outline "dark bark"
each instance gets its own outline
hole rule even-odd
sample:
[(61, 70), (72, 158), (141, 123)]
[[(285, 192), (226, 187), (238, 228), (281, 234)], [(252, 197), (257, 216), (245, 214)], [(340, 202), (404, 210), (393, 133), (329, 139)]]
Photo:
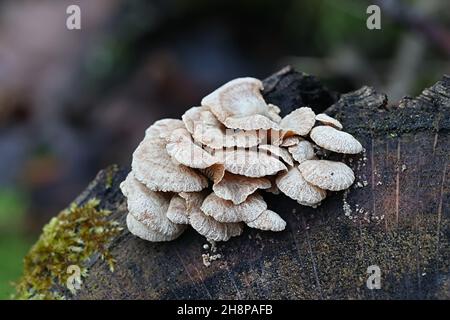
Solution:
[[(268, 101), (279, 105), (285, 114), (302, 105), (310, 105), (318, 112), (328, 108), (327, 112), (335, 116), (343, 123), (345, 130), (355, 135), (367, 149), (364, 155), (345, 158), (355, 171), (358, 181), (367, 187), (352, 188), (347, 196), (342, 192), (332, 194), (316, 209), (301, 206), (284, 196), (264, 194), (270, 208), (281, 214), (288, 224), (286, 230), (279, 233), (263, 232), (247, 228), (242, 236), (218, 244), (218, 251), (223, 257), (205, 268), (202, 261), (204, 239), (191, 229), (174, 241), (166, 243), (152, 243), (138, 239), (125, 230), (111, 243), (111, 251), (117, 262), (113, 274), (104, 262), (97, 258), (92, 259), (89, 273), (75, 299), (110, 299), (114, 298), (137, 299), (201, 299), (206, 298), (253, 299), (263, 298), (278, 299), (325, 299), (334, 298), (371, 299), (394, 298), (450, 298), (449, 248), (449, 176), (450, 78), (446, 77), (416, 98), (405, 98), (397, 106), (387, 107), (387, 97), (368, 86), (344, 95), (335, 103), (337, 95), (327, 90), (315, 78), (286, 69), (265, 80), (265, 96)], [(94, 197), (102, 200), (101, 205), (113, 211), (112, 218), (124, 223), (126, 205), (118, 187), (127, 173), (123, 170), (108, 170), (100, 173), (88, 188), (76, 201), (80, 203)], [(377, 264), (381, 270), (381, 290), (370, 290), (366, 287), (367, 267)], [(344, 198), (352, 209), (351, 218), (344, 213)]]

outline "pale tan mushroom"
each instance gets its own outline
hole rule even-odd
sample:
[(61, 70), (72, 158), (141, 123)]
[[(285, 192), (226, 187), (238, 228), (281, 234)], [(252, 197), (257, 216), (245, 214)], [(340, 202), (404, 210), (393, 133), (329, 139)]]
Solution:
[(157, 138), (144, 138), (133, 154), (132, 165), (132, 170), (136, 178), (147, 186), (151, 191), (178, 192), (188, 191), (186, 192), (200, 191), (208, 186), (208, 180), (195, 170), (183, 165), (174, 163), (166, 150), (166, 144), (163, 139)]
[(184, 128), (184, 122), (178, 119), (162, 119), (157, 121), (147, 129), (145, 133), (145, 137), (149, 139), (162, 139), (167, 142), (167, 141), (174, 130), (181, 128)]
[(300, 163), (306, 160), (314, 159), (315, 155), (315, 154), (313, 146), (310, 142), (306, 140), (302, 140), (297, 144), (293, 146), (288, 147), (288, 149), (290, 153), (295, 160)]
[(209, 179), (215, 184), (219, 183), (223, 178), (226, 172), (225, 173), (225, 168), (224, 164), (220, 163), (221, 164), (216, 164), (210, 167), (200, 170), (204, 176), (205, 175)]
[(185, 128), (180, 128), (173, 131), (166, 146), (167, 153), (180, 164), (187, 166), (191, 168), (204, 169), (209, 167), (220, 162), (219, 160), (210, 154), (201, 147), (194, 143), (190, 134)]
[(270, 210), (264, 210), (255, 220), (246, 223), (249, 227), (258, 229), (266, 231), (272, 231), (276, 232), (284, 230), (286, 226), (286, 222), (275, 212)]
[(353, 184), (355, 177), (353, 171), (345, 164), (341, 162), (325, 160), (306, 160), (299, 165), (299, 170), (306, 181), (323, 189), (334, 191), (340, 191), (348, 188)]
[(284, 117), (280, 123), (280, 126), (284, 133), (284, 136), (298, 135), (302, 136), (306, 136), (310, 132), (313, 127), (315, 123), (315, 114), (311, 108), (306, 107), (302, 107), (293, 111), (289, 114)]
[(261, 150), (270, 152), (271, 155), (282, 159), (284, 162), (291, 166), (293, 166), (294, 165), (292, 156), (291, 155), (286, 149), (273, 145), (265, 144), (264, 145), (260, 145), (257, 147)]
[(271, 187), (271, 182), (266, 178), (251, 178), (226, 172), (222, 179), (217, 183), (213, 184), (213, 190), (215, 194), (219, 197), (223, 199), (232, 201), (236, 205), (241, 203), (245, 201), (249, 195), (253, 194), (257, 189), (267, 189)]
[(281, 111), (279, 107), (275, 105), (269, 103), (268, 105), (269, 111), (268, 109), (269, 117), (273, 122), (280, 123), (282, 119), (280, 115), (279, 115)]
[(133, 217), (147, 228), (164, 235), (170, 237), (181, 234), (184, 229), (182, 225), (175, 224), (167, 218), (166, 213), (168, 209), (170, 200), (167, 195), (160, 193), (148, 190), (145, 186), (135, 179), (131, 172), (127, 177), (125, 181), (121, 183), (121, 189), (127, 200), (128, 211)]
[(236, 117), (228, 117), (224, 122), (225, 126), (229, 128), (247, 130), (280, 130), (279, 125), (268, 117), (260, 114), (255, 115)]
[(258, 114), (267, 114), (268, 110), (268, 106), (262, 97), (261, 92), (263, 89), (263, 85), (261, 81), (255, 78), (247, 77), (232, 80), (223, 85), (202, 99), (201, 105), (210, 107), (212, 112), (215, 114), (219, 121), (223, 122), (226, 118), (234, 116), (242, 116)]
[(263, 86), (261, 81), (256, 78), (237, 78), (225, 84), (201, 100), (201, 106), (208, 106), (213, 114), (228, 128), (248, 130), (269, 129), (278, 127), (276, 123), (269, 117), (274, 114), (269, 112), (269, 107), (264, 100), (261, 93)]
[(144, 240), (155, 242), (171, 241), (175, 239), (181, 235), (182, 231), (178, 234), (166, 235), (157, 232), (149, 228), (144, 224), (139, 221), (132, 215), (129, 212), (126, 217), (126, 222), (128, 230), (134, 235)]
[(183, 198), (185, 200), (187, 213), (189, 217), (191, 211), (200, 208), (205, 198), (209, 193), (209, 191), (205, 190), (204, 190), (200, 192), (183, 192), (179, 193), (179, 196)]
[(339, 121), (332, 117), (324, 113), (323, 113), (316, 115), (316, 120), (326, 125), (332, 126), (338, 129), (342, 130), (343, 128), (342, 124)]
[(220, 198), (214, 193), (212, 193), (206, 197), (201, 207), (202, 212), (220, 222), (239, 222), (243, 221), (246, 222), (255, 220), (263, 211), (267, 209), (267, 205), (261, 195), (255, 193), (247, 197), (245, 201), (237, 205), (236, 205), (231, 201)]
[(280, 145), (280, 146), (284, 147), (288, 147), (296, 145), (301, 141), (305, 140), (304, 139), (298, 136), (294, 135), (293, 136), (289, 136), (284, 138), (283, 139)]
[(315, 206), (323, 200), (326, 196), (326, 191), (318, 187), (307, 182), (303, 177), (301, 173), (298, 169), (298, 167), (292, 167), (287, 173), (283, 173), (278, 176), (276, 180), (276, 183), (281, 192), (293, 199), (297, 201), (299, 204), (307, 206)]
[(310, 134), (311, 139), (318, 145), (324, 149), (339, 153), (350, 154), (356, 154), (361, 152), (363, 148), (360, 142), (354, 138), (351, 134), (341, 131), (329, 126), (320, 126), (313, 128)]
[(262, 177), (275, 174), (280, 171), (287, 170), (287, 168), (280, 160), (265, 153), (258, 152), (257, 150), (252, 150), (238, 149), (236, 150), (227, 150), (223, 151), (223, 162), (226, 170), (232, 173), (249, 177)]
[(184, 199), (180, 196), (176, 194), (171, 198), (169, 206), (167, 212), (167, 218), (174, 223), (179, 224), (189, 224), (189, 218), (186, 205), (186, 200)]
[(185, 112), (185, 113), (182, 117), (187, 129), (192, 135), (195, 141), (214, 149), (228, 148), (236, 146), (245, 148), (256, 146), (261, 141), (257, 131), (247, 131), (228, 129), (220, 122), (217, 119), (207, 106), (203, 106), (201, 107), (194, 107)]
[(213, 218), (205, 214), (199, 209), (194, 209), (190, 214), (190, 222), (192, 227), (200, 234), (206, 237), (207, 239), (217, 241), (228, 241), (232, 237), (241, 235), (243, 231), (243, 223), (224, 223), (217, 221)]

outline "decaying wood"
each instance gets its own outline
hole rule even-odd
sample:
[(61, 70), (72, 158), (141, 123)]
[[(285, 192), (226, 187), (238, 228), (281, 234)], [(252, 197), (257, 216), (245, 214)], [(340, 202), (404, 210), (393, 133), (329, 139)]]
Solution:
[[(314, 78), (287, 68), (265, 80), (265, 98), (282, 109), (283, 115), (300, 106), (308, 105), (318, 113), (324, 111), (340, 120), (346, 131), (355, 135), (366, 149), (365, 154), (345, 158), (355, 171), (360, 187), (352, 188), (349, 193), (340, 192), (328, 197), (321, 206), (315, 209), (302, 206), (282, 195), (264, 194), (270, 209), (280, 213), (288, 224), (285, 231), (278, 233), (259, 231), (247, 228), (242, 236), (217, 244), (217, 252), (222, 256), (208, 267), (203, 264), (202, 254), (209, 252), (204, 249), (205, 239), (193, 231), (188, 231), (175, 241), (166, 243), (151, 243), (136, 238), (125, 230), (111, 243), (111, 251), (117, 262), (113, 274), (102, 260), (94, 257), (89, 268), (89, 273), (75, 299), (202, 299), (206, 298), (249, 299), (267, 298), (274, 299), (319, 299), (450, 298), (450, 239), (449, 181), (450, 77), (446, 77), (416, 98), (405, 98), (398, 105), (388, 106), (386, 96), (367, 86), (339, 97), (325, 88)], [(125, 223), (126, 207), (118, 186), (127, 173), (120, 169), (112, 176), (112, 186), (106, 188), (107, 172), (101, 172), (88, 188), (76, 201), (80, 203), (94, 197), (102, 199), (102, 206), (113, 211), (112, 218)], [(367, 267), (377, 265), (381, 270), (381, 290), (370, 290), (366, 287)]]

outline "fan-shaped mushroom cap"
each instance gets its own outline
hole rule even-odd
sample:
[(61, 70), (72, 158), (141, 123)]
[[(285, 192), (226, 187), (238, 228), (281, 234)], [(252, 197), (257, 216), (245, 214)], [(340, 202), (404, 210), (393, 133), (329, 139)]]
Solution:
[(281, 130), (278, 124), (267, 117), (259, 114), (247, 116), (237, 117), (228, 117), (224, 122), (225, 126), (229, 128), (247, 130), (270, 130), (268, 129), (277, 130)]
[(286, 222), (276, 213), (270, 210), (264, 210), (255, 220), (246, 223), (249, 227), (258, 229), (266, 231), (273, 231), (275, 232), (284, 230), (286, 226)]
[(276, 173), (283, 170), (287, 170), (286, 166), (281, 161), (276, 158), (271, 156), (266, 153), (253, 150), (238, 149), (236, 150), (227, 150), (223, 151), (223, 162), (226, 170), (232, 173), (249, 177), (262, 177), (275, 174)]
[(216, 194), (212, 193), (206, 197), (202, 204), (201, 209), (205, 214), (212, 217), (219, 222), (231, 222), (252, 221), (256, 219), (263, 211), (267, 209), (267, 205), (262, 196), (256, 193), (248, 196), (246, 200), (236, 206), (232, 201), (221, 199)]
[(257, 145), (260, 141), (260, 137), (256, 131), (247, 131), (228, 129), (220, 122), (217, 119), (208, 107), (203, 106), (201, 107), (194, 107), (188, 110), (182, 117), (187, 129), (192, 135), (195, 141), (214, 149), (220, 149), (224, 147), (252, 147)]
[(186, 202), (186, 208), (188, 215), (189, 215), (191, 211), (196, 209), (200, 209), (201, 206), (205, 198), (209, 193), (207, 190), (204, 190), (200, 192), (183, 192), (179, 193), (179, 196), (183, 198)]
[(187, 166), (191, 168), (203, 169), (212, 166), (220, 161), (214, 157), (204, 150), (199, 146), (194, 143), (190, 134), (185, 128), (180, 128), (173, 131), (169, 139), (169, 142), (166, 146), (167, 153), (178, 162), (183, 165)]
[(166, 213), (169, 206), (169, 199), (166, 195), (148, 190), (147, 188), (134, 178), (132, 174), (129, 174), (124, 182), (121, 183), (121, 189), (123, 193), (127, 198), (127, 204), (129, 213), (138, 221), (143, 224), (148, 228), (156, 232), (170, 237), (175, 234), (179, 234), (182, 226), (173, 223), (167, 218)]
[(304, 136), (308, 134), (314, 126), (315, 122), (315, 114), (311, 108), (306, 107), (302, 107), (293, 111), (289, 114), (284, 117), (280, 123), (281, 129), (285, 132), (285, 136), (295, 135), (299, 135)]
[(260, 145), (259, 144), (258, 149), (270, 152), (273, 156), (281, 158), (284, 162), (291, 166), (293, 166), (293, 160), (291, 154), (285, 149), (274, 145), (264, 144), (265, 145)]
[(187, 211), (186, 204), (186, 200), (181, 197), (178, 195), (174, 195), (170, 201), (170, 203), (167, 212), (167, 218), (174, 223), (179, 224), (189, 224), (189, 217)]
[(298, 136), (294, 135), (295, 136), (290, 136), (283, 138), (283, 142), (279, 145), (283, 147), (288, 147), (296, 145), (301, 141), (305, 140), (304, 139)]
[(225, 174), (225, 167), (221, 162), (220, 164), (216, 164), (210, 167), (200, 170), (205, 176), (209, 179), (215, 183), (213, 184), (219, 183), (223, 178)]
[(323, 148), (332, 151), (339, 153), (352, 154), (356, 154), (361, 152), (363, 148), (360, 142), (354, 138), (351, 134), (341, 131), (329, 126), (319, 126), (314, 128), (313, 128), (310, 134), (311, 139), (318, 145)]
[(232, 80), (220, 87), (201, 100), (201, 105), (210, 107), (211, 111), (218, 119), (222, 124), (228, 117), (237, 117), (255, 115), (255, 114), (268, 115), (269, 108), (262, 96), (263, 85), (261, 81), (254, 78), (246, 77)]
[(343, 128), (342, 124), (337, 120), (334, 118), (324, 113), (323, 113), (316, 115), (316, 120), (324, 124), (332, 126), (338, 129), (342, 130)]
[(297, 201), (301, 204), (307, 206), (312, 206), (316, 205), (323, 200), (326, 196), (326, 191), (316, 186), (309, 183), (305, 180), (300, 172), (297, 167), (292, 167), (287, 173), (283, 173), (278, 176), (276, 180), (276, 183), (281, 192), (282, 192), (289, 197)]
[(200, 191), (208, 186), (208, 182), (206, 178), (194, 170), (183, 165), (174, 163), (166, 150), (164, 140), (159, 138), (144, 138), (133, 154), (132, 165), (132, 170), (138, 180), (146, 185), (149, 189), (154, 191), (175, 192), (179, 192), (188, 191), (186, 192)]
[(126, 222), (128, 230), (134, 235), (140, 238), (145, 240), (154, 242), (171, 241), (179, 237), (184, 230), (184, 228), (180, 229), (179, 233), (175, 233), (171, 235), (166, 235), (157, 232), (149, 228), (144, 224), (139, 221), (132, 215), (129, 212), (126, 217)]
[(157, 121), (146, 130), (145, 135), (146, 138), (154, 139), (162, 139), (166, 141), (168, 140), (173, 131), (180, 128), (184, 128), (183, 120), (175, 119), (162, 119)]
[(204, 236), (208, 239), (216, 241), (228, 241), (231, 237), (238, 236), (243, 233), (243, 227), (242, 223), (224, 223), (217, 221), (213, 218), (206, 215), (199, 209), (194, 209), (190, 214), (190, 222), (192, 227), (199, 233)]
[(345, 163), (326, 160), (306, 160), (299, 165), (299, 170), (306, 181), (323, 189), (334, 191), (338, 191), (346, 189), (352, 185), (355, 179), (353, 171)]
[(304, 140), (302, 141), (301, 141), (297, 144), (293, 146), (288, 147), (288, 149), (290, 153), (295, 160), (300, 163), (304, 161), (305, 160), (309, 160), (314, 158), (315, 154), (313, 146), (309, 141), (305, 140)]
[(208, 106), (219, 121), (223, 123), (226, 127), (235, 129), (252, 130), (277, 128), (277, 124), (269, 118), (274, 112), (272, 107), (272, 113), (269, 112), (269, 107), (264, 100), (261, 93), (263, 86), (261, 81), (257, 79), (248, 77), (246, 78), (237, 78), (225, 84), (201, 100), (201, 106)]
[(251, 178), (226, 172), (221, 181), (213, 185), (213, 190), (215, 194), (219, 197), (223, 199), (232, 201), (236, 205), (241, 203), (245, 201), (249, 195), (253, 194), (257, 189), (266, 189), (271, 187), (271, 183), (268, 179), (264, 178)]

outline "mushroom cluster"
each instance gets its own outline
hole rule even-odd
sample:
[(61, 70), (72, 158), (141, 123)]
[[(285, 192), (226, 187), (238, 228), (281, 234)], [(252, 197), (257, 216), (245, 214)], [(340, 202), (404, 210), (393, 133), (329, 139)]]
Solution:
[(225, 241), (242, 233), (244, 225), (262, 230), (283, 231), (287, 223), (276, 212), (269, 210), (259, 190), (263, 190), (277, 194), (281, 192), (302, 205), (316, 207), (326, 196), (328, 191), (339, 191), (349, 188), (355, 180), (353, 171), (345, 163), (323, 159), (327, 150), (338, 153), (355, 154), (363, 150), (362, 145), (351, 135), (342, 131), (342, 123), (325, 114), (315, 114), (309, 107), (300, 107), (281, 119), (278, 106), (266, 103), (261, 93), (262, 81), (252, 78), (238, 78), (227, 83), (202, 99), (201, 106), (190, 108), (180, 119), (164, 119), (156, 122), (146, 130), (145, 137), (133, 154), (132, 170), (121, 185), (121, 189), (126, 197), (128, 206), (127, 225), (130, 232), (139, 237), (149, 241), (169, 241), (178, 237), (189, 225), (208, 240)]

